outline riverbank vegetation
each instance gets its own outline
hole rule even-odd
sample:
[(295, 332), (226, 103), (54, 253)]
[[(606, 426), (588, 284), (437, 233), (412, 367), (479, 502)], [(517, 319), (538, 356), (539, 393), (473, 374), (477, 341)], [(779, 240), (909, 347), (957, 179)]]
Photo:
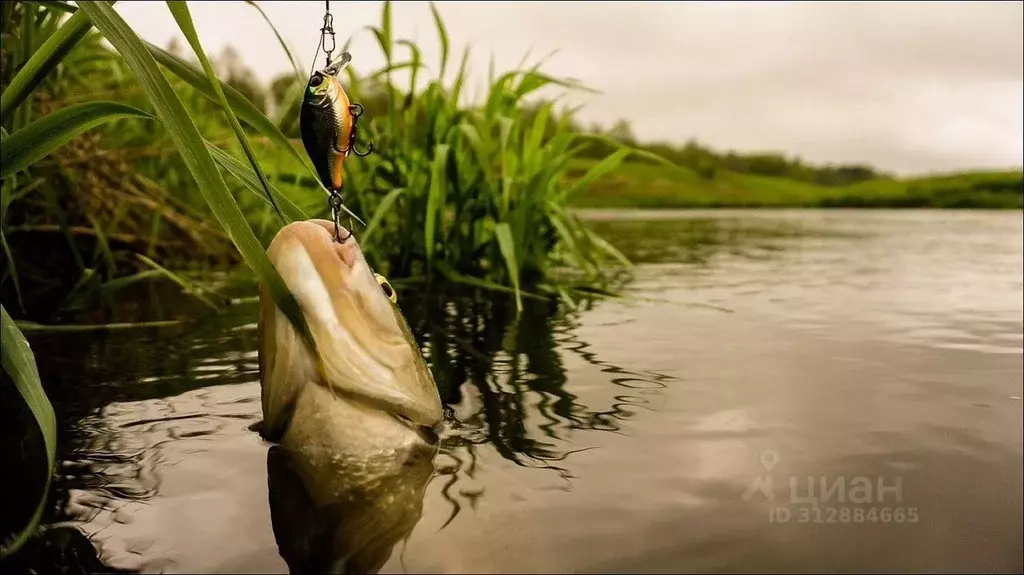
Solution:
[[(328, 216), (326, 192), (316, 183), (298, 138), (297, 118), (304, 78), (298, 68), (266, 90), (256, 84), (236, 55), (228, 52), (208, 61), (193, 30), (187, 46), (155, 47), (133, 38), (129, 43), (145, 47), (135, 60), (105, 46), (89, 20), (61, 2), (4, 4), (3, 81), (14, 86), (4, 91), (6, 141), (3, 215), (5, 273), (2, 282), (4, 301), (43, 323), (67, 320), (71, 311), (89, 311), (131, 283), (162, 277), (188, 284), (188, 274), (242, 261), (268, 275), (260, 250), (287, 220)], [(543, 88), (586, 89), (570, 80), (549, 77), (536, 65), (494, 76), (481, 101), (459, 100), (467, 75), (468, 52), (450, 55), (443, 19), (434, 11), (442, 58), (426, 65), (416, 44), (392, 36), (388, 3), (374, 32), (387, 64), (379, 71), (347, 70), (350, 97), (366, 106), (360, 135), (374, 143), (374, 154), (346, 162), (345, 204), (363, 223), (354, 227), (374, 267), (398, 282), (465, 281), (529, 298), (530, 293), (569, 301), (604, 284), (607, 269), (626, 264), (614, 248), (579, 223), (564, 207), (592, 181), (616, 169), (630, 154), (663, 161), (604, 136), (568, 130), (572, 117), (547, 104), (527, 110), (526, 99)], [(33, 128), (53, 128), (56, 118), (67, 128), (51, 146), (17, 146)], [(572, 179), (565, 174), (588, 145), (600, 141), (607, 151)], [(22, 71), (51, 43), (64, 52), (41, 62), (48, 67), (24, 82)], [(139, 66), (152, 64), (166, 85), (156, 92), (139, 75)], [(186, 112), (195, 129), (184, 135), (166, 123)], [(163, 111), (152, 99), (170, 91), (182, 104)], [(180, 152), (187, 143), (202, 142), (198, 157)], [(395, 80), (398, 71), (407, 71), (408, 85)], [(197, 173), (209, 186), (197, 185)], [(216, 75), (224, 83), (208, 83)]]
[[(670, 161), (674, 167), (669, 169), (640, 157), (632, 157), (619, 169), (592, 182), (586, 193), (575, 196), (574, 204), (581, 207), (688, 208), (739, 208), (780, 207), (833, 208), (1006, 208), (1021, 209), (1024, 205), (1024, 187), (1021, 170), (978, 171), (900, 178), (863, 164), (816, 165), (776, 152), (752, 152), (720, 151), (693, 141), (680, 144), (638, 141), (626, 120), (620, 120), (606, 130), (597, 125), (590, 130), (604, 134), (611, 140), (655, 154)], [(611, 152), (607, 141), (593, 141), (581, 154), (595, 159), (578, 159), (570, 171), (570, 177), (580, 177), (596, 159)], [(582, 130), (579, 126), (571, 125), (569, 129)]]
[[(586, 194), (577, 195), (572, 204), (577, 207), (612, 208), (955, 208), (1024, 209), (1024, 185), (1021, 171), (972, 172), (911, 178), (877, 177), (842, 185), (825, 185), (774, 176), (719, 169), (713, 178), (701, 177), (698, 172), (684, 168), (666, 169), (662, 166), (639, 162), (627, 162), (617, 170), (591, 183)], [(582, 160), (574, 164), (569, 173), (573, 177), (586, 172), (592, 162)]]

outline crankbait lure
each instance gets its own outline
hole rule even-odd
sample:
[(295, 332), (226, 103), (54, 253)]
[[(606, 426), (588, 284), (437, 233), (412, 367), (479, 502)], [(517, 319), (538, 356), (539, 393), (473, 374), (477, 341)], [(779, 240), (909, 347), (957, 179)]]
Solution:
[[(347, 240), (351, 233), (342, 238), (340, 234), (340, 216), (343, 208), (341, 193), (344, 162), (351, 152), (358, 156), (365, 156), (372, 152), (372, 143), (362, 152), (356, 148), (356, 138), (358, 119), (364, 110), (361, 105), (351, 103), (338, 77), (352, 59), (348, 52), (342, 52), (337, 59), (332, 60), (331, 55), (335, 47), (333, 21), (327, 0), (327, 10), (321, 30), (321, 41), (317, 51), (322, 47), (327, 55), (327, 65), (311, 75), (306, 87), (300, 112), (300, 130), (303, 144), (321, 183), (330, 193), (329, 201), (335, 225), (335, 238), (339, 243)], [(326, 46), (330, 37), (330, 49)]]

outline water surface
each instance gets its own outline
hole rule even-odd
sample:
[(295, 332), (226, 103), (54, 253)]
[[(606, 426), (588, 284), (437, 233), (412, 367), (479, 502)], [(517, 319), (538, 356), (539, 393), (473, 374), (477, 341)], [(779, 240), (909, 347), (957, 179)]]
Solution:
[[(447, 410), (445, 432), (423, 492), (421, 514), (414, 500), (381, 572), (850, 571), (930, 570), (1021, 571), (1022, 565), (1022, 347), (1024, 343), (1024, 227), (1020, 212), (833, 211), (587, 212), (588, 221), (638, 263), (624, 300), (604, 300), (572, 313), (531, 302), (517, 321), (511, 303), (479, 294), (454, 301), (417, 300), (415, 289), (399, 291), (400, 302), (431, 363)], [(278, 478), (269, 446), (248, 428), (260, 418), (255, 304), (247, 302), (187, 328), (112, 333), (103, 337), (32, 336), (62, 422), (58, 510), (37, 570), (55, 562), (100, 568), (80, 557), (94, 548), (66, 543), (80, 532), (89, 538), (105, 568), (159, 572), (282, 572), (288, 569), (279, 549), (283, 535), (309, 528), (275, 507), (292, 489)]]

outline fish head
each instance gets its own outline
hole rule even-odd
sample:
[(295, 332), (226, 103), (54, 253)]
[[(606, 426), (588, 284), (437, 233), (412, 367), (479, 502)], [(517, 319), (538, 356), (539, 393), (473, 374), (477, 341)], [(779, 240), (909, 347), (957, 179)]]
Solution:
[(340, 97), (344, 97), (343, 107), (348, 108), (348, 99), (338, 75), (345, 69), (351, 60), (349, 52), (343, 52), (339, 57), (333, 60), (324, 68), (315, 72), (308, 81), (306, 89), (305, 99), (315, 105), (320, 106), (327, 106), (336, 101)]
[(339, 79), (337, 77), (318, 71), (311, 76), (306, 88), (305, 98), (306, 102), (317, 107), (327, 107), (340, 99), (345, 100), (342, 104), (345, 109), (348, 106), (347, 97)]
[[(441, 405), (436, 385), (410, 330), (395, 301), (395, 290), (369, 267), (354, 235), (341, 243), (335, 241), (334, 223), (326, 220), (295, 221), (281, 229), (268, 248), (268, 256), (298, 302), (317, 348), (311, 352), (265, 290), (261, 288), (259, 329), (260, 367), (264, 417), (264, 435), (271, 439), (298, 425), (312, 438), (334, 433), (346, 436), (334, 442), (374, 441), (364, 431), (379, 440), (400, 440), (409, 430), (430, 435), (442, 421)], [(314, 426), (310, 421), (329, 413), (346, 413), (341, 422)], [(363, 431), (342, 428), (356, 421), (365, 421)], [(329, 408), (330, 401), (345, 402), (344, 408)], [(304, 421), (292, 421), (298, 412), (307, 414)], [(396, 422), (402, 427), (396, 428), (387, 424)], [(313, 405), (301, 406), (307, 399)]]

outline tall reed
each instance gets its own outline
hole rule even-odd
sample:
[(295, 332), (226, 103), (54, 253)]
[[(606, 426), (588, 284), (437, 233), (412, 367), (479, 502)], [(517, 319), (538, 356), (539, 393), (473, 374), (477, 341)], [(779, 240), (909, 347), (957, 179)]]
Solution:
[[(567, 167), (595, 136), (570, 130), (571, 113), (557, 113), (552, 102), (530, 101), (541, 89), (586, 90), (573, 80), (548, 76), (538, 64), (493, 77), (482, 101), (466, 103), (464, 91), (468, 78), (469, 47), (465, 49), (454, 75), (448, 74), (450, 39), (439, 11), (431, 5), (441, 56), (435, 67), (422, 62), (420, 47), (412, 41), (394, 38), (390, 3), (383, 4), (380, 26), (369, 27), (385, 60), (385, 68), (364, 78), (349, 68), (349, 89), (354, 102), (368, 102), (369, 119), (366, 137), (374, 142), (374, 154), (348, 163), (345, 197), (355, 211), (369, 218), (360, 238), (380, 267), (392, 276), (444, 279), (513, 290), (518, 299), (522, 290), (534, 290), (571, 299), (582, 277), (584, 286), (599, 285), (607, 267), (628, 265), (628, 261), (606, 241), (589, 231), (565, 208), (570, 199), (602, 175), (614, 170), (631, 153), (661, 159), (612, 142), (614, 152), (592, 165), (582, 178), (567, 179)], [(408, 69), (409, 83), (400, 86), (394, 79), (395, 70)], [(559, 270), (576, 272), (570, 283)]]

